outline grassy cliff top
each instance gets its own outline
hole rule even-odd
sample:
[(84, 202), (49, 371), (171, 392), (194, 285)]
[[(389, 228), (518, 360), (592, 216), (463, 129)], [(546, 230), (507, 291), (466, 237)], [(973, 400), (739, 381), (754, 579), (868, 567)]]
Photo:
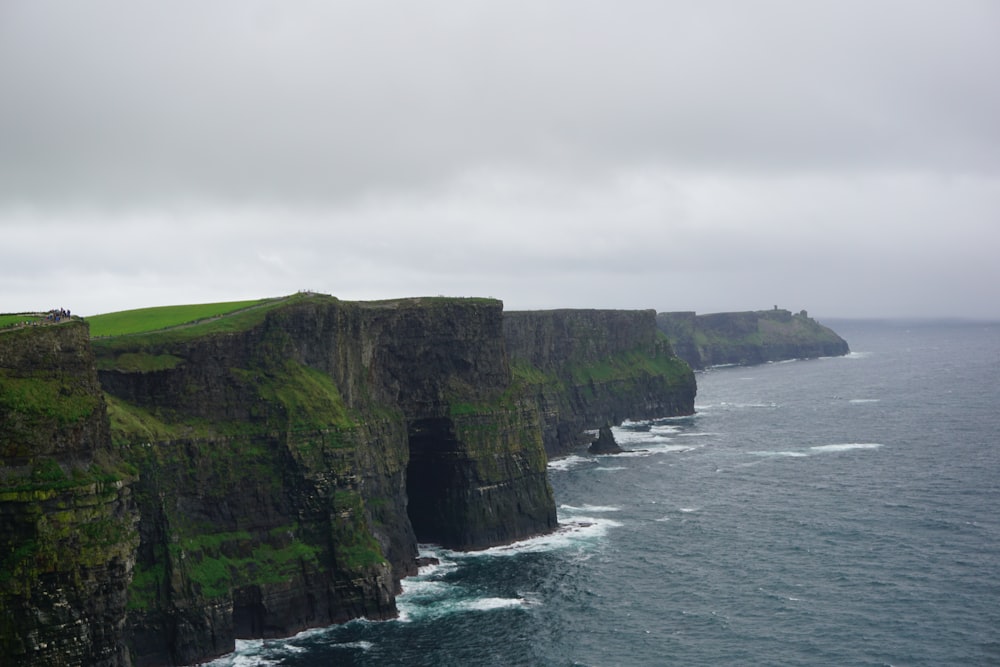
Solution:
[(7, 327), (11, 327), (19, 325), (26, 322), (30, 323), (39, 322), (42, 318), (36, 313), (21, 313), (19, 314), (0, 314), (0, 329)]
[(362, 307), (377, 308), (386, 308), (429, 307), (459, 303), (463, 304), (496, 305), (502, 306), (502, 301), (491, 297), (460, 297), (438, 296), (419, 296), (415, 297), (405, 297), (390, 299), (352, 302)]
[(145, 333), (182, 326), (204, 323), (245, 311), (285, 300), (281, 298), (217, 303), (164, 306), (121, 311), (87, 317), (92, 337), (101, 337), (127, 335)]
[[(258, 322), (266, 312), (280, 306), (315, 301), (337, 300), (331, 296), (312, 293), (300, 293), (288, 296), (244, 301), (152, 307), (102, 314), (86, 318), (93, 338), (101, 338), (153, 333), (175, 329), (196, 329), (190, 333), (199, 335), (219, 331), (232, 331), (246, 328)], [(497, 299), (472, 297), (414, 297), (371, 301), (351, 302), (359, 306), (379, 308), (425, 307), (454, 303), (503, 304)]]

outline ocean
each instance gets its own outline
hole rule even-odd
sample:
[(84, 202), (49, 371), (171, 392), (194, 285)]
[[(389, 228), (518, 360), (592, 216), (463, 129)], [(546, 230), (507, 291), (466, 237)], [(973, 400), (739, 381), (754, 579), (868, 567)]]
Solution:
[(422, 551), (441, 560), (405, 581), (398, 621), (356, 621), (278, 641), (239, 641), (236, 653), (210, 663), (216, 667), (248, 665), (323, 666), (412, 666), (909, 665), (1000, 665), (1000, 323), (828, 321), (852, 345), (850, 356), (708, 370), (698, 374), (696, 416), (629, 423), (613, 430), (620, 445), (632, 452), (615, 456), (574, 455), (549, 463), (562, 528), (555, 534), (477, 553), (459, 553), (424, 544)]

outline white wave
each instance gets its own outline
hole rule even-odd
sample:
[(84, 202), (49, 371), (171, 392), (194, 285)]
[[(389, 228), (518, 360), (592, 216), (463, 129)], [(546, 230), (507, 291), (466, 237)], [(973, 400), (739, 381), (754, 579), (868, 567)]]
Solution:
[(818, 452), (836, 452), (853, 450), (858, 449), (877, 449), (883, 446), (879, 443), (843, 443), (841, 444), (835, 444), (816, 446), (810, 447), (810, 450)]
[(524, 607), (528, 605), (527, 601), (521, 598), (475, 597), (463, 597), (468, 592), (458, 586), (451, 586), (449, 590), (434, 598), (419, 601), (397, 598), (397, 606), (400, 611), (400, 621), (406, 623), (416, 619), (437, 618), (455, 613), (486, 612), (499, 609)]
[[(326, 645), (336, 648), (353, 649), (359, 649), (363, 651), (367, 651), (374, 647), (374, 643), (364, 640), (356, 640), (358, 641), (346, 642), (333, 642)], [(308, 649), (301, 649), (304, 651)]]
[(699, 511), (702, 508), (698, 507), (682, 507), (678, 510), (683, 513), (690, 513)]
[(695, 414), (690, 414), (688, 415), (680, 415), (668, 417), (662, 417), (651, 419), (650, 422), (654, 425), (658, 425), (672, 423), (685, 423), (693, 421), (698, 416)]
[(474, 611), (487, 611), (497, 609), (520, 607), (526, 606), (526, 601), (521, 598), (496, 598), (491, 597), (472, 600), (465, 602), (460, 605), (463, 609)]
[[(454, 552), (434, 545), (422, 544), (419, 556), (438, 559), (438, 563), (421, 567), (417, 575), (405, 578), (401, 581), (402, 593), (397, 596), (398, 622), (406, 623), (425, 618), (436, 618), (454, 613), (477, 612), (525, 606), (529, 603), (522, 598), (505, 598), (470, 595), (470, 591), (458, 583), (448, 580), (448, 575), (460, 566), (458, 560), (477, 553)], [(366, 643), (357, 645), (365, 650), (371, 647)]]
[(431, 581), (445, 576), (458, 568), (458, 563), (448, 558), (448, 552), (437, 545), (422, 543), (418, 545), (418, 553), (419, 557), (432, 561), (422, 566), (418, 570), (418, 575), (404, 579), (406, 581), (413, 579), (423, 581)]
[(610, 506), (584, 505), (579, 507), (563, 504), (558, 508), (573, 511), (604, 512), (616, 512), (621, 511), (621, 507)]
[(626, 470), (627, 468), (620, 466), (599, 466), (594, 469), (597, 471), (606, 471), (610, 472), (617, 471)]
[(317, 628), (312, 628), (299, 632), (288, 639), (288, 641), (293, 641), (311, 638), (312, 637), (323, 634), (329, 631), (330, 627), (319, 627)]
[(652, 445), (638, 449), (626, 450), (617, 454), (602, 455), (602, 458), (610, 459), (611, 458), (643, 458), (655, 455), (674, 452), (684, 452), (698, 448), (690, 445)]
[(486, 612), (499, 609), (522, 608), (527, 605), (522, 598), (505, 598), (485, 597), (461, 600), (445, 600), (435, 606), (428, 615), (432, 617), (437, 617), (455, 613), (478, 612)]
[(431, 597), (440, 595), (449, 588), (450, 584), (440, 580), (418, 578), (424, 575), (419, 575), (416, 577), (409, 577), (404, 579), (401, 584), (402, 592), (411, 597)]
[(749, 453), (756, 456), (777, 457), (804, 457), (808, 456), (808, 453), (800, 451), (754, 451)]
[(246, 640), (242, 639), (236, 639), (234, 652), (208, 662), (198, 663), (207, 667), (250, 667), (280, 665), (280, 660), (265, 655), (270, 647), (261, 639)]
[(856, 404), (875, 403), (880, 402), (881, 399), (850, 399), (848, 402), (852, 404)]
[(863, 359), (868, 357), (872, 354), (869, 352), (864, 352), (852, 351), (840, 358), (847, 359)]
[(576, 516), (570, 519), (560, 521), (559, 527), (555, 532), (508, 544), (472, 552), (448, 552), (451, 557), (460, 558), (511, 556), (524, 553), (537, 553), (589, 546), (605, 536), (610, 528), (622, 526), (619, 522), (608, 519), (585, 516)]
[(696, 432), (692, 433), (678, 433), (676, 437), (697, 437), (716, 436), (720, 435), (719, 433), (707, 432)]
[(643, 431), (632, 431), (613, 427), (611, 430), (616, 442), (622, 446), (633, 446), (641, 444), (658, 443), (668, 442), (671, 438), (661, 433), (655, 433), (651, 430)]
[(578, 467), (581, 465), (593, 463), (592, 459), (583, 457), (576, 455), (571, 455), (562, 458), (551, 460), (547, 463), (548, 470), (563, 471)]

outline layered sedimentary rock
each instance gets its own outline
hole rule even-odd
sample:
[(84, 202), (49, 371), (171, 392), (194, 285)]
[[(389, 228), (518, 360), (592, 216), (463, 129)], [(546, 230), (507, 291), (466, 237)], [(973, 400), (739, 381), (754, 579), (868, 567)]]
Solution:
[(357, 617), (392, 618), (400, 578), (415, 571), (418, 539), (463, 549), (488, 547), (556, 529), (555, 503), (546, 476), (547, 456), (587, 442), (583, 431), (625, 419), (687, 414), (693, 410), (694, 376), (657, 331), (653, 311), (557, 311), (503, 314), (501, 302), (488, 299), (412, 299), (351, 304), (323, 295), (298, 295), (213, 322), (89, 342), (84, 322), (0, 331), (0, 650), (21, 665), (186, 665), (232, 650), (237, 637), (274, 637)]
[(134, 472), (124, 465), (110, 447), (108, 419), (96, 373), (86, 323), (72, 320), (58, 325), (0, 331), (0, 654), (3, 664), (31, 666), (82, 665), (113, 667), (126, 664), (123, 629), (128, 587), (135, 558), (137, 514), (130, 498)]
[(184, 662), (231, 650), (234, 637), (285, 636), (301, 629), (359, 617), (386, 618), (395, 615), (394, 594), (401, 576), (414, 572), (417, 538), (457, 548), (486, 547), (555, 529), (556, 518), (534, 406), (513, 393), (502, 333), (502, 303), (491, 300), (412, 300), (357, 304), (314, 295), (265, 313), (259, 322), (233, 332), (187, 337), (179, 330), (99, 344), (101, 375), (127, 456), (141, 470), (137, 496), (142, 515), (140, 548), (128, 622), (137, 663)]
[(833, 331), (808, 316), (805, 310), (793, 315), (790, 311), (776, 308), (769, 310), (698, 315), (693, 312), (657, 313), (657, 325), (667, 335), (676, 354), (696, 369), (729, 364), (748, 365), (777, 361), (849, 354), (849, 344)]
[(655, 311), (562, 309), (546, 311), (512, 311), (504, 315), (504, 330), (508, 351), (515, 374), (535, 395), (542, 417), (544, 444), (549, 455), (561, 455), (590, 442), (585, 432), (609, 424), (618, 424), (627, 419), (643, 419), (693, 414), (696, 385), (691, 368), (674, 354), (665, 336), (657, 330)]

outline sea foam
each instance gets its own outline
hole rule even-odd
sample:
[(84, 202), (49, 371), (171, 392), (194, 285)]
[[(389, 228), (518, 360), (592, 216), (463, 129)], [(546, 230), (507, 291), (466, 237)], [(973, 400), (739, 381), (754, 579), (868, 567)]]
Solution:
[(550, 460), (547, 465), (548, 469), (554, 471), (566, 471), (587, 464), (593, 463), (593, 459), (576, 455), (572, 455), (558, 459)]
[(820, 452), (837, 452), (861, 449), (877, 449), (883, 446), (879, 443), (844, 443), (840, 444), (833, 444), (809, 447), (811, 451)]

